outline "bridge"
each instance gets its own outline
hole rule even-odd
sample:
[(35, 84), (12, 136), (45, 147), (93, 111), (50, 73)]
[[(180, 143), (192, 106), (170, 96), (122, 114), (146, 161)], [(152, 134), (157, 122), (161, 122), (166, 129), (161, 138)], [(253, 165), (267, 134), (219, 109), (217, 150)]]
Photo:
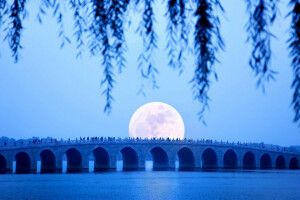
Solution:
[(134, 139), (94, 138), (87, 140), (81, 140), (30, 142), (18, 144), (0, 145), (0, 173), (12, 173), (15, 165), (15, 173), (36, 173), (37, 169), (37, 162), (40, 161), (41, 165), (41, 173), (46, 173), (61, 172), (63, 168), (63, 159), (67, 158), (67, 172), (83, 172), (89, 170), (89, 161), (92, 155), (94, 159), (94, 171), (116, 170), (116, 163), (119, 155), (122, 155), (123, 165), (123, 170), (144, 170), (147, 158), (151, 155), (153, 162), (153, 170), (170, 170), (175, 169), (175, 163), (178, 158), (179, 164), (179, 170), (219, 169), (217, 168), (230, 169), (299, 169), (300, 153), (291, 151), (287, 148), (280, 147), (272, 148), (262, 145), (256, 145), (244, 143), (236, 143), (220, 142), (209, 140), (175, 140), (153, 139)]

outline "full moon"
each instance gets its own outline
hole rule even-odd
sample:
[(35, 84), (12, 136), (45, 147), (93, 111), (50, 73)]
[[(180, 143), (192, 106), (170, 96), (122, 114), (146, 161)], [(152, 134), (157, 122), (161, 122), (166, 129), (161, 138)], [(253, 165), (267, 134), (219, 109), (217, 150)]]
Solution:
[(130, 121), (129, 128), (129, 136), (134, 138), (138, 137), (145, 138), (163, 138), (178, 139), (176, 138), (183, 139), (184, 137), (184, 125), (183, 120), (179, 113), (171, 106), (165, 103), (157, 102), (152, 102), (144, 105), (137, 109), (133, 115)]

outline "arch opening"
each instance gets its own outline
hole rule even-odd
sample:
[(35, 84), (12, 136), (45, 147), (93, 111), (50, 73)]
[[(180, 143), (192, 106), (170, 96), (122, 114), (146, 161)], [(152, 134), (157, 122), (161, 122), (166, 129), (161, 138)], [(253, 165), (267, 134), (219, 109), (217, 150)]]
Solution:
[(229, 149), (231, 150), (227, 150), (224, 155), (223, 160), (223, 168), (226, 169), (236, 169), (238, 167), (237, 164), (237, 157), (236, 153), (233, 150)]
[(65, 153), (67, 160), (67, 172), (70, 173), (77, 172), (81, 172), (82, 170), (82, 156), (80, 152), (76, 149), (74, 148), (68, 149)]
[(295, 157), (293, 157), (290, 161), (289, 167), (291, 168), (289, 169), (299, 169), (299, 160)]
[(56, 171), (56, 158), (53, 152), (47, 149), (45, 150), (44, 150), (40, 153), (41, 163), (41, 173), (55, 173)]
[(249, 152), (246, 152), (243, 158), (243, 168), (246, 169), (255, 169), (256, 167), (256, 160), (254, 155), (251, 151), (247, 151)]
[(202, 154), (201, 160), (202, 164), (202, 168), (205, 169), (214, 169), (218, 167), (217, 164), (217, 155), (215, 151), (213, 149), (209, 148), (205, 150)]
[(136, 152), (133, 148), (129, 147), (125, 147), (120, 151), (122, 155), (123, 159), (123, 171), (128, 171), (137, 170), (138, 168), (138, 156)]
[(20, 174), (25, 173), (29, 173), (31, 169), (31, 160), (28, 154), (24, 152), (21, 152), (17, 153), (15, 157), (16, 163), (16, 173)]
[(109, 162), (109, 155), (107, 151), (103, 148), (101, 147), (97, 147), (99, 148), (94, 149), (92, 153), (94, 157), (94, 172), (97, 172), (108, 171), (110, 167)]
[(260, 168), (263, 169), (271, 169), (272, 167), (272, 163), (270, 155), (265, 153), (266, 154), (263, 154), (260, 160)]
[(183, 148), (178, 151), (179, 166), (179, 170), (182, 171), (190, 171), (194, 170), (195, 166), (195, 161), (193, 152), (188, 148), (186, 147)]
[(6, 160), (3, 155), (0, 154), (0, 173), (6, 173)]
[(154, 147), (150, 152), (153, 159), (153, 169), (154, 171), (161, 170), (167, 170), (169, 167), (169, 160), (167, 154), (163, 149), (159, 147)]
[(286, 163), (285, 158), (281, 155), (277, 157), (276, 160), (276, 169), (285, 169), (286, 167)]

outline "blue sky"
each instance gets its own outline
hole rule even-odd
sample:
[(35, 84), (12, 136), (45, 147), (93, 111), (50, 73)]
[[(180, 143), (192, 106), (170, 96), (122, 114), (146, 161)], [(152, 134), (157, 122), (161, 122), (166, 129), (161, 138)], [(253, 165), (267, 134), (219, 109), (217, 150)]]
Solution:
[[(133, 113), (143, 104), (154, 101), (159, 101), (169, 104), (178, 110), (185, 122), (185, 137), (194, 139), (201, 138), (227, 141), (261, 142), (285, 145), (295, 145), (300, 144), (300, 129), (292, 122), (294, 114), (291, 105), (292, 91), (290, 87), (293, 77), (286, 42), (289, 36), (288, 29), (291, 20), (285, 17), (288, 11), (286, 3), (280, 2), (281, 13), (272, 30), (278, 38), (272, 40), (272, 47), (273, 51), (272, 64), (273, 69), (279, 72), (275, 81), (266, 84), (266, 95), (255, 87), (256, 80), (248, 64), (251, 49), (251, 45), (246, 43), (245, 25), (247, 21), (245, 1), (222, 1), (226, 13), (221, 22), (221, 32), (227, 45), (225, 51), (218, 54), (220, 63), (215, 65), (219, 78), (217, 82), (213, 79), (209, 94), (211, 98), (210, 109), (205, 115), (207, 126), (198, 121), (197, 112), (202, 108), (192, 97), (191, 87), (188, 83), (191, 79), (195, 65), (193, 55), (188, 55), (183, 74), (178, 77), (178, 72), (170, 69), (165, 48), (166, 35), (165, 31), (166, 23), (164, 18), (165, 6), (161, 7), (161, 3), (156, 4), (155, 9), (157, 22), (155, 28), (159, 37), (159, 48), (154, 53), (154, 62), (159, 71), (157, 78), (160, 89), (152, 90), (151, 84), (146, 81), (146, 97), (137, 94), (142, 82), (137, 66), (137, 58), (141, 50), (142, 45), (141, 40), (135, 32), (140, 17), (136, 14), (131, 15), (132, 23), (126, 32), (128, 50), (125, 56), (127, 60), (127, 68), (119, 75), (116, 69), (116, 79), (117, 83), (113, 91), (114, 100), (112, 113), (108, 116), (102, 112), (105, 99), (101, 94), (100, 82), (102, 78), (102, 69), (99, 58), (91, 57), (87, 51), (82, 58), (76, 59), (76, 49), (73, 39), (73, 44), (60, 49), (60, 41), (57, 36), (59, 28), (51, 14), (44, 17), (42, 26), (36, 20), (36, 12), (39, 5), (34, 1), (30, 1), (28, 5), (29, 16), (25, 20), (22, 41), (23, 48), (18, 64), (14, 63), (7, 42), (0, 42), (0, 135), (18, 138), (28, 138), (34, 136), (44, 137), (49, 136), (60, 138), (75, 138), (81, 136), (103, 136), (128, 137), (128, 128), (130, 119)], [(72, 36), (72, 17), (70, 12), (66, 14), (65, 27), (67, 35)]]

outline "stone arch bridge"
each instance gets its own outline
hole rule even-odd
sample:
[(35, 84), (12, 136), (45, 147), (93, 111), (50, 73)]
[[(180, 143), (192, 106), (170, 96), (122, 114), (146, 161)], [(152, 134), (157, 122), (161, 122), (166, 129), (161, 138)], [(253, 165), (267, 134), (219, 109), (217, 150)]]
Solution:
[(144, 140), (126, 139), (106, 140), (84, 140), (35, 143), (0, 146), (0, 173), (11, 173), (13, 170), (13, 163), (15, 162), (15, 173), (33, 173), (37, 171), (37, 161), (41, 160), (41, 173), (45, 173), (58, 172), (62, 171), (63, 159), (65, 155), (67, 158), (67, 172), (87, 171), (89, 168), (89, 162), (90, 154), (94, 156), (94, 171), (116, 170), (117, 155), (121, 154), (123, 158), (123, 170), (141, 170), (145, 169), (145, 163), (148, 154), (151, 154), (153, 161), (153, 170), (166, 170), (175, 169), (175, 162), (178, 155), (179, 163), (179, 170), (215, 169), (219, 168), (230, 169), (242, 168), (247, 169), (299, 169), (300, 153), (291, 152), (284, 148), (267, 148), (263, 146), (234, 143), (214, 142), (210, 140), (196, 140), (181, 140), (177, 141), (157, 140)]

